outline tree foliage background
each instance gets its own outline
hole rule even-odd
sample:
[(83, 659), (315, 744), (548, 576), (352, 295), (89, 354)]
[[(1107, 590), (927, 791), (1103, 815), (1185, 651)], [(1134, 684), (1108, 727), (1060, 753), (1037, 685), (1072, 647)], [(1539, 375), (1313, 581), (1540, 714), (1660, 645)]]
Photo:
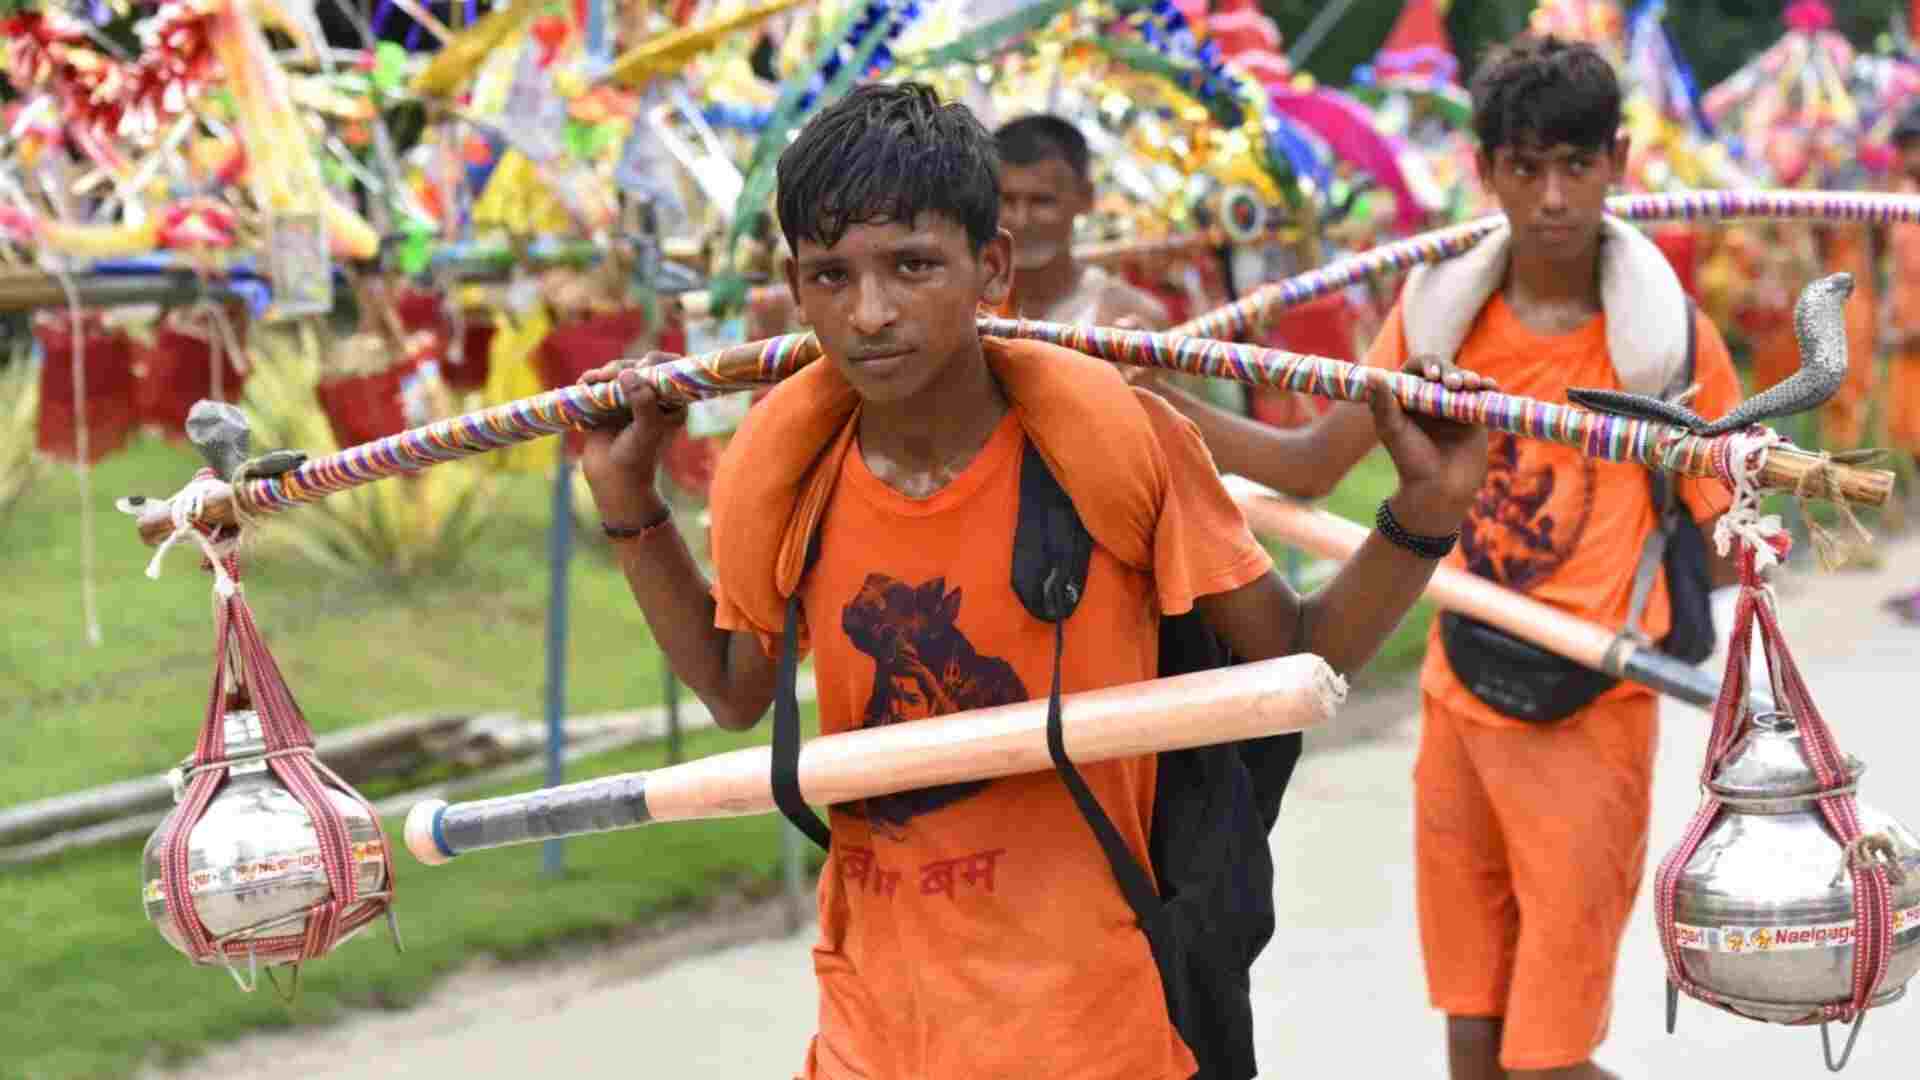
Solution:
[[(1669, 3), (1665, 22), (1680, 52), (1691, 65), (1702, 91), (1722, 80), (1782, 35), (1786, 0), (1679, 0)], [(1303, 66), (1320, 80), (1337, 86), (1349, 83), (1354, 67), (1368, 62), (1390, 32), (1406, 0), (1263, 0), (1263, 6), (1286, 38), (1282, 49), (1291, 48), (1324, 10), (1337, 20), (1308, 56)], [(1453, 0), (1445, 21), (1465, 79), (1486, 47), (1524, 30), (1536, 0)], [(1858, 48), (1870, 48), (1905, 12), (1907, 0), (1829, 0), (1837, 25)], [(1633, 0), (1622, 5), (1631, 10)]]

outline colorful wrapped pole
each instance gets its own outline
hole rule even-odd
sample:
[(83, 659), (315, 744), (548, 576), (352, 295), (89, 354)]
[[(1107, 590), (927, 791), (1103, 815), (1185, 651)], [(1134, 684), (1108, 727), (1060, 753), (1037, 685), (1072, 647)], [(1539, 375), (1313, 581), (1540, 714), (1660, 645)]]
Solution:
[[(1376, 392), (1390, 392), (1410, 411), (1573, 447), (1594, 458), (1644, 465), (1695, 477), (1716, 477), (1713, 462), (1717, 441), (1674, 425), (1612, 415), (1495, 392), (1458, 392), (1412, 375), (1315, 356), (1203, 338), (1052, 323), (997, 319), (980, 321), (982, 333), (992, 336), (1043, 340), (1118, 363), (1152, 367), (1353, 402), (1367, 401)], [(1881, 506), (1891, 493), (1892, 472), (1828, 465), (1841, 497), (1850, 502)], [(1802, 490), (1809, 474), (1824, 466), (1818, 456), (1794, 449), (1771, 452), (1760, 481), (1765, 489)]]
[[(1682, 427), (1588, 411), (1500, 393), (1453, 391), (1414, 376), (1306, 354), (1175, 335), (985, 317), (978, 324), (983, 335), (1048, 341), (1120, 364), (1141, 365), (1350, 401), (1365, 401), (1374, 392), (1392, 392), (1407, 409), (1574, 447), (1592, 456), (1703, 477), (1715, 476), (1713, 456), (1724, 440), (1693, 435)], [(199, 522), (230, 524), (236, 495), (245, 513), (273, 513), (365, 483), (594, 424), (622, 415), (628, 406), (617, 382), (571, 386), (416, 428), (311, 461), (283, 475), (199, 494)], [(776, 383), (822, 355), (810, 332), (735, 346), (647, 370), (658, 391), (669, 400), (690, 401)], [(1824, 477), (1813, 492), (1875, 507), (1888, 501), (1894, 478), (1892, 472), (1840, 465), (1796, 448), (1770, 448), (1759, 481), (1764, 488), (1806, 491), (1813, 478)], [(148, 544), (162, 543), (174, 530), (169, 502), (132, 500), (129, 505)]]
[[(1275, 312), (1304, 303), (1364, 281), (1453, 257), (1473, 247), (1504, 220), (1498, 214), (1441, 229), (1367, 251), (1256, 289), (1238, 301), (1180, 325), (1173, 333), (1201, 338), (1241, 339)], [(1722, 222), (1757, 219), (1882, 225), (1920, 222), (1920, 195), (1853, 192), (1734, 191), (1724, 190), (1621, 196), (1608, 200), (1608, 211), (1624, 220), (1638, 222), (1675, 221)]]

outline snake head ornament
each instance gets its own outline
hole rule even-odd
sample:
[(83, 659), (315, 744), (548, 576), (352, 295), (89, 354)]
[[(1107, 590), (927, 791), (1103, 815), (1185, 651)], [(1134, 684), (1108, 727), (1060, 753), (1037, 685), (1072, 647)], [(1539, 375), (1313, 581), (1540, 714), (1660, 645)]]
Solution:
[(1853, 276), (1847, 273), (1836, 273), (1812, 282), (1802, 291), (1793, 312), (1802, 365), (1793, 375), (1740, 404), (1718, 420), (1709, 422), (1683, 405), (1642, 394), (1600, 389), (1570, 389), (1567, 396), (1572, 403), (1594, 411), (1675, 425), (1699, 436), (1713, 437), (1748, 428), (1765, 421), (1809, 411), (1828, 401), (1843, 383), (1848, 368), (1844, 308), (1853, 290)]
[(232, 404), (204, 399), (195, 404), (190, 411), (185, 425), (189, 440), (218, 477), (231, 478), (248, 459), (251, 438), (249, 424), (244, 414)]
[(277, 449), (250, 459), (241, 465), (235, 476), (236, 481), (268, 479), (282, 475), (304, 464), (309, 458), (303, 450)]

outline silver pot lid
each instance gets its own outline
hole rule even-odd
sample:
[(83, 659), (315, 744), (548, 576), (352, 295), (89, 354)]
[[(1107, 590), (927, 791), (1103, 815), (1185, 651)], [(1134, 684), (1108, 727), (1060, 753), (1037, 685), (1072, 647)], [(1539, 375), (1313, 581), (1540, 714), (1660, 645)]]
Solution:
[[(234, 777), (265, 772), (267, 768), (265, 759), (266, 743), (262, 721), (257, 710), (229, 710), (224, 717), (225, 760), (231, 763), (228, 775)], [(189, 756), (167, 774), (175, 804), (184, 798), (188, 776), (193, 768), (194, 757)]]
[[(1823, 786), (1804, 755), (1802, 735), (1794, 719), (1783, 712), (1766, 712), (1753, 716), (1750, 729), (1707, 786), (1722, 798), (1741, 800), (1764, 800), (1810, 796), (1820, 792)], [(1865, 765), (1850, 754), (1845, 756), (1849, 782), (1857, 783)]]
[(225, 754), (228, 760), (265, 754), (266, 744), (261, 716), (257, 711), (249, 709), (226, 712), (224, 723)]

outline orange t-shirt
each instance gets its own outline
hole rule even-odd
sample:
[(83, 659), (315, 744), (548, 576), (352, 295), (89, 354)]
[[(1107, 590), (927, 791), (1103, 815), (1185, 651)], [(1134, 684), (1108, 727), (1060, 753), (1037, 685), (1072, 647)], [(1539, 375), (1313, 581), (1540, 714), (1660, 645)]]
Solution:
[[(819, 1028), (805, 1064), (808, 1080), (893, 1077), (939, 1080), (1017, 1076), (1126, 1080), (1188, 1080), (1197, 1063), (1170, 1022), (1152, 954), (1092, 832), (1057, 775), (1050, 772), (903, 793), (830, 808), (833, 847), (819, 886), (820, 938), (813, 952), (820, 991)], [(1055, 631), (1029, 615), (1011, 590), (1012, 545), (1025, 434), (1011, 410), (975, 459), (943, 489), (925, 500), (905, 497), (873, 476), (857, 449), (847, 454), (820, 526), (821, 554), (801, 589), (815, 663), (821, 731), (833, 733), (1045, 697), (1051, 683)], [(1234, 590), (1271, 570), (1271, 562), (1224, 491), (1197, 431), (1157, 398), (1141, 396), (1172, 471), (1155, 530), (1154, 574), (1129, 568), (1096, 545), (1082, 602), (1066, 624), (1061, 684), (1066, 693), (1150, 679), (1157, 674), (1159, 616), (1189, 611), (1195, 597)], [(1080, 766), (1087, 782), (1143, 865), (1153, 806), (1156, 760), (1145, 757)], [(721, 590), (719, 624), (738, 624)]]
[[(1634, 574), (1643, 546), (1657, 523), (1645, 468), (1590, 458), (1572, 447), (1495, 432), (1490, 440), (1488, 478), (1462, 527), (1460, 543), (1445, 562), (1616, 631), (1627, 623)], [(1621, 385), (1609, 359), (1604, 314), (1566, 336), (1543, 336), (1523, 326), (1498, 292), (1484, 307), (1455, 360), (1459, 366), (1494, 377), (1506, 393), (1565, 405), (1569, 388), (1619, 389)], [(1691, 407), (1706, 418), (1717, 418), (1740, 401), (1740, 385), (1723, 340), (1705, 314), (1697, 314), (1695, 380), (1701, 388)], [(1448, 665), (1434, 620), (1422, 673), (1422, 689), (1449, 707), (1492, 725), (1526, 726), (1486, 706), (1459, 682)], [(1730, 507), (1730, 495), (1715, 481), (1682, 479), (1678, 491), (1698, 522), (1706, 523)], [(1370, 365), (1399, 368), (1407, 351), (1401, 311), (1397, 305), (1366, 358)], [(1671, 617), (1664, 571), (1656, 579), (1644, 612), (1643, 629), (1656, 642), (1669, 630)], [(1654, 693), (1650, 689), (1624, 680), (1602, 700)]]
[(1896, 224), (1889, 227), (1889, 244), (1891, 260), (1890, 300), (1894, 325), (1904, 332), (1920, 332), (1920, 224)]

